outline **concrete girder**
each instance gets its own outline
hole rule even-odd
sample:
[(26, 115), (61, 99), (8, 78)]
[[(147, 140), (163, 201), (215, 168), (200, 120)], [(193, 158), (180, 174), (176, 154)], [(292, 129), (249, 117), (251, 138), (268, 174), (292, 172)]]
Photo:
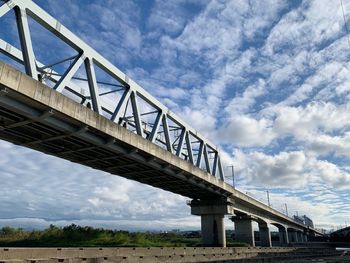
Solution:
[[(131, 179), (145, 181), (149, 180), (151, 185), (196, 199), (217, 199), (221, 197), (228, 197), (227, 201), (232, 204), (231, 209), (253, 215), (270, 223), (277, 222), (301, 230), (306, 228), (281, 213), (240, 192), (211, 175), (205, 172), (145, 139), (108, 120), (92, 111), (20, 72), (0, 62), (0, 89), (5, 89), (4, 96), (0, 96), (0, 106), (10, 114), (18, 115), (19, 120), (37, 120), (36, 122), (52, 131), (48, 137), (45, 131), (35, 130), (40, 133), (21, 138), (22, 134), (18, 134), (18, 139), (15, 143), (28, 143), (28, 147), (76, 162), (87, 163), (94, 168), (104, 170), (96, 162), (96, 157), (92, 158), (95, 152), (99, 153), (98, 157), (101, 161), (109, 159), (115, 160), (110, 165), (118, 165), (118, 158), (122, 159), (122, 164), (126, 161), (141, 163), (153, 169), (157, 176), (162, 175), (164, 182), (151, 182), (149, 176), (142, 177), (138, 174), (137, 176), (127, 175)], [(46, 148), (45, 143), (50, 142), (50, 137), (60, 139), (61, 134), (67, 134), (69, 139), (74, 139), (74, 143), (65, 150), (80, 155), (78, 159), (69, 155), (64, 156), (59, 154), (58, 148)], [(52, 109), (55, 114), (39, 119), (43, 114)], [(77, 132), (86, 125), (88, 128), (86, 132)], [(12, 131), (9, 127), (8, 131), (2, 132), (0, 136), (4, 138), (5, 132)], [(28, 124), (22, 123), (24, 128), (31, 128)], [(39, 142), (38, 138), (44, 139), (44, 143)], [(30, 145), (33, 140), (37, 142)], [(315, 232), (314, 228), (309, 231)]]

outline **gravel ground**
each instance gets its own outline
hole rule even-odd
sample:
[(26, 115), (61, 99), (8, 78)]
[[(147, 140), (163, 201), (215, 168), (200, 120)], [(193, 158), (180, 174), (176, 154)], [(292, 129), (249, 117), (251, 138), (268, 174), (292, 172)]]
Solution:
[(288, 263), (306, 263), (313, 262), (318, 263), (316, 262), (331, 263), (350, 263), (350, 251), (344, 251), (343, 255), (334, 257), (313, 258), (305, 259), (297, 259), (293, 260), (283, 261), (281, 262)]

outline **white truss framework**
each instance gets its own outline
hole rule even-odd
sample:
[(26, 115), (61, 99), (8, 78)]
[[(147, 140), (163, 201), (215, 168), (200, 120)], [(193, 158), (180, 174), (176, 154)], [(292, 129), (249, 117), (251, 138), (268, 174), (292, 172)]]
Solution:
[[(224, 181), (224, 175), (218, 148), (166, 107), (97, 52), (37, 5), (30, 0), (1, 0), (5, 3), (0, 6), (0, 27), (2, 17), (12, 10), (15, 12), (18, 34), (21, 46), (21, 51), (0, 38), (0, 51), (12, 59), (24, 65), (26, 74), (33, 78), (44, 82), (49, 81), (54, 89), (68, 96), (77, 98), (82, 103), (98, 113), (136, 133), (146, 139), (165, 148), (172, 153), (215, 176)], [(33, 48), (30, 27), (28, 21), (28, 16), (76, 51), (78, 55), (65, 59), (73, 61), (62, 75), (54, 71), (52, 65), (45, 65), (37, 61)], [(102, 92), (101, 86), (95, 71), (97, 67), (118, 82), (121, 94), (115, 102), (106, 101), (104, 96), (115, 91)], [(81, 67), (85, 67), (86, 79), (89, 96), (74, 80), (74, 76)], [(152, 122), (147, 117), (151, 115), (156, 116)], [(142, 108), (148, 109), (148, 111), (141, 113)], [(144, 104), (143, 108), (139, 105), (141, 100)]]

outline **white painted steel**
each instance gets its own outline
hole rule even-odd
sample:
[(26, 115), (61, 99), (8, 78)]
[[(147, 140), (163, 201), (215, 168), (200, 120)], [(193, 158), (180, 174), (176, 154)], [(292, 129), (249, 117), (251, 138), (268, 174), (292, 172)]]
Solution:
[[(25, 66), (26, 73), (35, 79), (45, 76), (46, 72), (51, 72), (48, 76), (49, 80), (55, 82), (54, 89), (65, 94), (69, 92), (83, 99), (91, 102), (92, 109), (102, 115), (109, 115), (111, 120), (120, 124), (133, 125), (137, 134), (153, 142), (160, 141), (164, 143), (167, 150), (185, 159), (211, 174), (225, 180), (218, 147), (185, 122), (111, 63), (59, 22), (30, 0), (5, 0), (0, 9), (0, 18), (13, 9), (16, 14), (16, 19), (22, 51), (17, 49), (0, 39), (0, 51)], [(44, 65), (36, 61), (30, 36), (30, 29), (27, 20), (27, 15), (68, 45), (78, 53), (73, 62), (62, 76), (47, 67), (43, 70)], [(109, 102), (105, 101), (99, 91), (99, 85), (96, 79), (95, 66), (97, 66), (121, 84), (125, 90), (120, 99), (113, 105)], [(140, 111), (138, 100), (142, 100), (158, 112), (156, 120), (147, 128), (143, 128), (144, 123)], [(83, 89), (73, 82), (72, 78), (81, 65), (85, 66), (90, 95), (86, 96)], [(194, 162), (194, 152), (193, 143), (190, 139), (190, 135), (197, 139), (200, 144), (197, 155), (197, 161)], [(180, 135), (171, 136), (170, 121), (176, 124), (181, 132)], [(130, 101), (132, 108), (132, 117), (126, 120), (122, 118)], [(164, 139), (159, 139), (160, 133), (164, 133)], [(210, 162), (211, 154), (213, 155), (214, 161)], [(158, 131), (162, 125), (163, 132)], [(204, 160), (204, 167), (201, 166)], [(186, 141), (186, 147), (183, 146)]]

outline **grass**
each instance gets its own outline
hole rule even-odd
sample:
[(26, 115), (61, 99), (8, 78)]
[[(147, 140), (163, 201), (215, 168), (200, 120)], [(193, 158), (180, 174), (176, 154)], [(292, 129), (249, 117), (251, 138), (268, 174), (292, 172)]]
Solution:
[(133, 233), (126, 231), (107, 230), (103, 229), (97, 229), (90, 227), (81, 227), (73, 224), (62, 228), (51, 225), (48, 229), (40, 230), (26, 231), (22, 229), (16, 229), (9, 227), (3, 227), (0, 231), (0, 246), (13, 247), (23, 246), (28, 247), (78, 247), (82, 246), (87, 247), (106, 246), (104, 247), (113, 246), (149, 247), (190, 246), (197, 246), (201, 243), (199, 238), (187, 237), (171, 233), (139, 233), (141, 232)]
[[(0, 246), (9, 247), (102, 247), (188, 247), (196, 247), (201, 245), (200, 237), (188, 237), (180, 234), (174, 233), (129, 232), (125, 231), (110, 230), (88, 227), (83, 227), (73, 224), (62, 228), (52, 225), (48, 228), (44, 230), (37, 230), (27, 231), (19, 228), (3, 227), (0, 231)], [(240, 246), (246, 246), (246, 244), (232, 241), (233, 240), (227, 239), (227, 246), (239, 247)]]

